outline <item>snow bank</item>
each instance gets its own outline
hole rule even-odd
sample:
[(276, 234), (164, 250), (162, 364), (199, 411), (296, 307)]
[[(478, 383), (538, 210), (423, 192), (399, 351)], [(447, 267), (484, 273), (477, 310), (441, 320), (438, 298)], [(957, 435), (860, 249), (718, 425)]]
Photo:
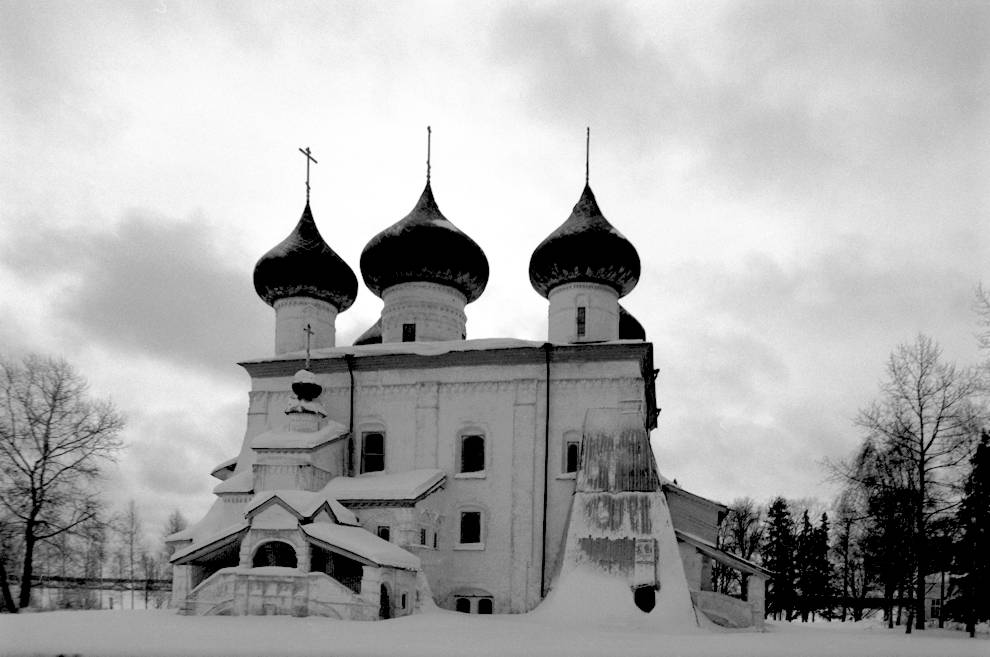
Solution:
[(930, 630), (908, 636), (902, 630), (869, 630), (854, 626), (769, 623), (769, 633), (715, 632), (697, 635), (677, 635), (636, 628), (619, 628), (576, 622), (561, 624), (546, 622), (536, 614), (516, 616), (479, 616), (440, 611), (380, 622), (338, 621), (324, 618), (180, 616), (162, 611), (71, 611), (0, 616), (0, 657), (72, 654), (101, 657), (133, 656), (178, 657), (205, 655), (248, 657), (279, 655), (298, 657), (337, 655), (360, 656), (430, 657), (526, 655), (536, 657), (571, 657), (619, 655), (623, 657), (794, 657), (930, 657), (941, 654), (956, 657), (986, 657), (990, 652), (988, 638), (969, 639), (960, 633)]

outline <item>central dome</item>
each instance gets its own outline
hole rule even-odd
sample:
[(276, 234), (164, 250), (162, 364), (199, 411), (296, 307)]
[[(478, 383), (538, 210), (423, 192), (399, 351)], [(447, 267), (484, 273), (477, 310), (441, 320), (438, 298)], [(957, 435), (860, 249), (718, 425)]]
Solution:
[(466, 296), (467, 303), (476, 300), (485, 289), (489, 274), (489, 266), (485, 254), (474, 241), (443, 216), (435, 202), (429, 181), (413, 210), (404, 218), (382, 231), (369, 241), (361, 254), (360, 269), (367, 287), (380, 298), (384, 290), (398, 284), (412, 282), (431, 282), (455, 288)]

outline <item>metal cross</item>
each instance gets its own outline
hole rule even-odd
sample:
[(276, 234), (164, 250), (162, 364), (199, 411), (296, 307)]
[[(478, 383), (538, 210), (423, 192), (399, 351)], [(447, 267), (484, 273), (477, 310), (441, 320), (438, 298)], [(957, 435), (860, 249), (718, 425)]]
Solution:
[(306, 354), (305, 369), (309, 371), (310, 365), (311, 336), (315, 333), (308, 322), (303, 330), (306, 335)]
[(316, 159), (312, 156), (310, 148), (306, 147), (305, 149), (299, 148), (298, 150), (305, 155), (307, 159), (306, 164), (307, 164), (306, 179), (306, 198), (308, 203), (310, 199), (310, 162), (314, 163), (318, 163)]
[(431, 182), (430, 181), (431, 173), (431, 127), (427, 126), (428, 137), (427, 160), (427, 183)]
[(590, 164), (590, 126), (586, 128), (586, 186), (589, 182)]

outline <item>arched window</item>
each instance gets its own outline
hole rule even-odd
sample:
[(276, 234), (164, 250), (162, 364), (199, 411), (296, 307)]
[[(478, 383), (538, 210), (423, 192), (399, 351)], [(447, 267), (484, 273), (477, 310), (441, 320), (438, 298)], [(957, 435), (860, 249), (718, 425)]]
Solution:
[(493, 614), (493, 602), (491, 598), (479, 598), (477, 604), (477, 614)]
[(461, 435), (460, 443), (460, 473), (476, 473), (485, 471), (485, 440), (483, 435), (473, 433)]
[(579, 449), (580, 445), (575, 441), (566, 443), (565, 464), (565, 473), (575, 473), (578, 469)]
[(361, 473), (385, 471), (385, 434), (381, 431), (368, 431), (362, 433), (361, 456)]
[(457, 597), (455, 603), (455, 611), (463, 613), (470, 613), (471, 609), (471, 603), (469, 598), (463, 597)]
[(253, 567), (263, 567), (274, 566), (294, 568), (297, 567), (297, 558), (294, 548), (290, 545), (281, 541), (270, 541), (259, 546), (255, 552), (252, 562)]

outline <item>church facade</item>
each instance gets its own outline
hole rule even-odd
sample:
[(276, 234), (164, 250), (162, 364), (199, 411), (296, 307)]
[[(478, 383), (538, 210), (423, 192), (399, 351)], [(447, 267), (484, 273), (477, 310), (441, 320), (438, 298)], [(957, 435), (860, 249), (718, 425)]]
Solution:
[[(239, 454), (214, 468), (216, 500), (203, 520), (167, 540), (174, 549), (173, 603), (188, 614), (288, 614), (373, 619), (403, 616), (433, 605), (469, 613), (521, 613), (535, 609), (555, 586), (589, 568), (627, 583), (630, 603), (649, 613), (655, 607), (697, 623), (696, 609), (705, 605), (703, 567), (719, 557), (713, 530), (725, 508), (662, 481), (647, 439), (657, 420), (653, 350), (640, 324), (618, 303), (638, 282), (641, 262), (634, 246), (606, 220), (587, 184), (569, 217), (533, 251), (529, 274), (534, 289), (548, 300), (548, 340), (467, 339), (465, 307), (483, 293), (489, 274), (484, 251), (440, 213), (429, 180), (411, 213), (371, 239), (361, 255), (360, 268), (365, 285), (385, 302), (380, 319), (352, 345), (336, 345), (335, 318), (352, 304), (357, 293), (357, 277), (320, 236), (308, 202), (293, 232), (258, 261), (253, 280), (259, 296), (275, 310), (274, 354), (242, 363), (251, 378), (246, 434)], [(762, 593), (754, 588), (749, 602), (755, 618), (762, 615)], [(766, 572), (744, 563), (760, 586)], [(677, 496), (673, 518), (666, 496)]]

